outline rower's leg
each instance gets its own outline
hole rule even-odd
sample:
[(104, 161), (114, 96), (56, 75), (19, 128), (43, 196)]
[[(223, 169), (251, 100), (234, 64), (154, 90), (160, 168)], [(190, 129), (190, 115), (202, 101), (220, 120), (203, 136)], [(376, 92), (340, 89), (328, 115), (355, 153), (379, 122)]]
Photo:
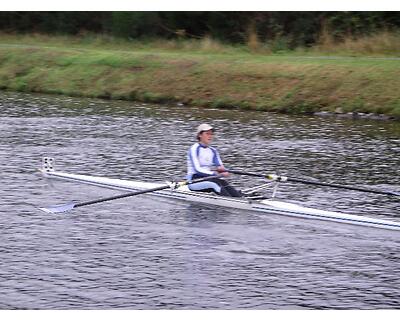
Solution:
[(220, 194), (221, 190), (221, 186), (217, 183), (213, 181), (214, 179), (209, 180), (211, 181), (205, 181), (191, 184), (187, 187), (192, 191), (213, 191), (218, 194)]
[[(215, 177), (203, 182), (195, 183), (189, 185), (189, 189), (193, 191), (203, 191), (208, 189), (212, 189), (213, 191), (219, 195), (229, 197), (240, 197), (243, 195), (242, 194), (229, 184), (226, 180)], [(200, 178), (195, 176), (194, 176), (193, 178)]]
[(233, 187), (226, 181), (221, 179), (219, 179), (221, 188), (220, 195), (234, 197), (240, 197), (242, 196), (240, 192), (238, 191)]

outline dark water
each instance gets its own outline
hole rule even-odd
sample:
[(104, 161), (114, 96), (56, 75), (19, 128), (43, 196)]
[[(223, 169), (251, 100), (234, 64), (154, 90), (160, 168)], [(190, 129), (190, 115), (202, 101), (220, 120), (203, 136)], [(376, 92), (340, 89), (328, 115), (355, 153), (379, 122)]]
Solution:
[[(85, 185), (43, 179), (37, 171), (43, 156), (54, 156), (58, 168), (69, 172), (150, 181), (180, 179), (185, 176), (186, 150), (194, 141), (194, 128), (205, 120), (218, 128), (215, 142), (227, 166), (258, 172), (278, 172), (289, 176), (396, 191), (400, 186), (400, 123), (295, 117), (251, 112), (191, 109), (175, 106), (154, 106), (131, 103), (19, 94), (0, 92), (0, 158), (1, 164), (0, 257), (0, 309), (334, 309), (397, 309), (400, 305), (400, 233), (391, 231), (218, 208), (141, 196), (80, 208), (66, 215), (50, 215), (34, 208), (74, 200), (86, 200), (113, 195), (119, 192)], [(291, 184), (279, 188), (278, 198), (308, 206), (400, 221), (399, 200), (387, 196)], [(242, 177), (231, 177), (234, 185), (249, 186), (260, 181)]]

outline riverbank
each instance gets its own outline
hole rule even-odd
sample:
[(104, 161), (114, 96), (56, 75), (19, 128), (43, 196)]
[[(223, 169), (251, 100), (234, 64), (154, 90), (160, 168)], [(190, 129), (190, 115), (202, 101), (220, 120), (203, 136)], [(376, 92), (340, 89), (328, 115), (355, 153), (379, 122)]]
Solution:
[(400, 119), (400, 59), (388, 57), (341, 57), (291, 54), (281, 55), (268, 55), (237, 49), (225, 51), (211, 48), (201, 50), (187, 49), (164, 49), (125, 43), (113, 44), (75, 41), (71, 38), (22, 38), (0, 35), (0, 89), (7, 90), (61, 94), (66, 95), (163, 103), (170, 102), (203, 107), (235, 108), (288, 113), (352, 116), (379, 114), (384, 118)]

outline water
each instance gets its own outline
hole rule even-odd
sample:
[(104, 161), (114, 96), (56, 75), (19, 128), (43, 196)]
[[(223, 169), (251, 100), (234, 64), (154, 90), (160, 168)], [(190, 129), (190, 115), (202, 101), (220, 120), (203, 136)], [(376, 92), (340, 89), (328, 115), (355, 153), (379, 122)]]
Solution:
[[(0, 309), (383, 309), (398, 309), (400, 305), (399, 278), (400, 264), (400, 233), (391, 231), (218, 208), (141, 196), (80, 208), (64, 215), (52, 215), (37, 210), (34, 206), (46, 206), (74, 200), (83, 201), (114, 195), (119, 192), (96, 187), (43, 179), (37, 170), (43, 156), (55, 157), (57, 168), (69, 172), (150, 181), (181, 180), (185, 175), (186, 150), (194, 141), (194, 129), (201, 121), (211, 122), (217, 129), (215, 144), (227, 166), (255, 172), (278, 172), (290, 176), (394, 191), (399, 189), (400, 124), (395, 123), (297, 117), (251, 112), (193, 109), (175, 106), (165, 106), (0, 92), (0, 154), (2, 179), (0, 217)], [(280, 199), (313, 207), (399, 221), (399, 200), (386, 196), (286, 183), (280, 187), (277, 195)], [(229, 178), (236, 186), (249, 186), (260, 180), (238, 176)]]

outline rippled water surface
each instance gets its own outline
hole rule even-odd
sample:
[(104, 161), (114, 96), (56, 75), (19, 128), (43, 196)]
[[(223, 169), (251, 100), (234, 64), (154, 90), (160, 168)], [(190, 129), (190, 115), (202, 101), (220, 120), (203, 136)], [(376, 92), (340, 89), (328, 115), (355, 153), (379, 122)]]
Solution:
[[(159, 199), (149, 196), (138, 196), (80, 208), (63, 215), (48, 214), (34, 208), (74, 200), (82, 201), (119, 194), (115, 191), (68, 182), (46, 181), (37, 170), (43, 156), (54, 156), (57, 168), (66, 172), (151, 181), (180, 180), (185, 176), (186, 150), (194, 141), (194, 128), (201, 122), (210, 122), (218, 129), (214, 143), (227, 166), (258, 172), (277, 172), (289, 176), (396, 191), (400, 185), (400, 123), (297, 117), (251, 112), (194, 109), (181, 106), (162, 106), (50, 96), (30, 95), (0, 92), (0, 158), (1, 162), (0, 217), (0, 309), (355, 309), (400, 308), (400, 232), (277, 216)], [(287, 183), (279, 188), (277, 198), (311, 207), (400, 221), (399, 199), (378, 195)], [(229, 179), (235, 186), (245, 187), (257, 184), (259, 180), (236, 176)]]

